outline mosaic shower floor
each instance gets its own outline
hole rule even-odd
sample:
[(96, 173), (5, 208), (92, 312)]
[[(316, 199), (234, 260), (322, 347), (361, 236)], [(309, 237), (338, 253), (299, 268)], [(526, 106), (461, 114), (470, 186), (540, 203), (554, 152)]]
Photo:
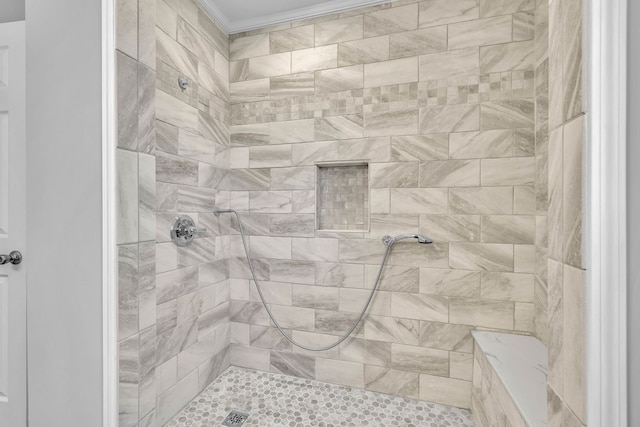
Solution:
[(172, 427), (219, 427), (230, 411), (235, 410), (250, 414), (243, 426), (332, 427), (344, 426), (405, 427), (413, 426), (444, 427), (474, 427), (470, 411), (437, 404), (391, 396), (383, 394), (277, 374), (232, 367), (227, 370), (165, 426)]

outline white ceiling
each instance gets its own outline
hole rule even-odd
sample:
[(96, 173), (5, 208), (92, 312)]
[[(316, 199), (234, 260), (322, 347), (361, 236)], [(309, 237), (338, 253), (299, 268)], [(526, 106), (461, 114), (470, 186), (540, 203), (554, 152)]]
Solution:
[(229, 33), (236, 33), (284, 22), (316, 16), (376, 4), (386, 3), (392, 0), (199, 0), (203, 5)]

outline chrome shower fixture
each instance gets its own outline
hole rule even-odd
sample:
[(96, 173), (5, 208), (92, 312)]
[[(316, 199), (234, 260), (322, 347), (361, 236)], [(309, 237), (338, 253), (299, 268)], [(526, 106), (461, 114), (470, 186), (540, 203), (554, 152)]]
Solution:
[(390, 247), (397, 242), (404, 239), (413, 238), (417, 239), (418, 243), (423, 244), (429, 244), (433, 243), (433, 240), (423, 235), (415, 234), (402, 234), (395, 237), (392, 237), (388, 235), (383, 236), (382, 241), (386, 246)]

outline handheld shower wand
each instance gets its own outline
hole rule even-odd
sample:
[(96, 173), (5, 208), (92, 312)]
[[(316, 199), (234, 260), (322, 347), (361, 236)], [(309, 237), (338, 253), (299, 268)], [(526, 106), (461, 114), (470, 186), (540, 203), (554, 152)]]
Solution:
[(402, 234), (395, 237), (393, 237), (386, 235), (382, 237), (382, 242), (389, 247), (390, 247), (397, 242), (404, 239), (413, 238), (417, 239), (419, 244), (429, 244), (433, 243), (433, 240), (423, 235), (415, 234)]

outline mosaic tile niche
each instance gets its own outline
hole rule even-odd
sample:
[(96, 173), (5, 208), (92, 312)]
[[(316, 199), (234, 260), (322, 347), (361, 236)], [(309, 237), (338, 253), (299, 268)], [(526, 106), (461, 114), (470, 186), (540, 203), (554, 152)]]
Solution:
[(318, 230), (368, 231), (369, 219), (368, 165), (318, 165), (317, 183), (317, 204)]

